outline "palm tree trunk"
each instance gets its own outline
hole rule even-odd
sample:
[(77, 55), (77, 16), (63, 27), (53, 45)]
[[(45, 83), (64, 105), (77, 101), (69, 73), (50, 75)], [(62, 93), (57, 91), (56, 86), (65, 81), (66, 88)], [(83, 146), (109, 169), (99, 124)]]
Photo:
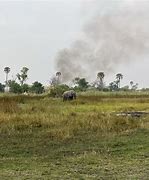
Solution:
[(6, 73), (6, 87), (8, 84), (8, 73)]

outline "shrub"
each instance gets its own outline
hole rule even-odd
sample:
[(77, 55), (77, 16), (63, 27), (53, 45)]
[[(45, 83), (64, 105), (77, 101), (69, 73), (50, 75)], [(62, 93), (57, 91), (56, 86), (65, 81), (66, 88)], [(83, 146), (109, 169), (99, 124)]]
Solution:
[(36, 81), (36, 83), (35, 81), (30, 89), (32, 93), (41, 94), (44, 92), (44, 88), (42, 84), (40, 82)]
[(0, 83), (0, 92), (4, 92), (5, 85), (4, 85)]
[(10, 92), (15, 93), (19, 93), (17, 94), (22, 93), (22, 87), (16, 82), (14, 80), (10, 80), (8, 83), (10, 88)]
[(64, 92), (68, 90), (69, 90), (69, 86), (68, 86), (64, 84), (65, 85), (58, 85), (51, 88), (50, 91), (49, 96), (52, 97), (61, 97)]
[(22, 90), (23, 94), (24, 92), (28, 92), (29, 90), (30, 89), (28, 84), (23, 84), (22, 86)]

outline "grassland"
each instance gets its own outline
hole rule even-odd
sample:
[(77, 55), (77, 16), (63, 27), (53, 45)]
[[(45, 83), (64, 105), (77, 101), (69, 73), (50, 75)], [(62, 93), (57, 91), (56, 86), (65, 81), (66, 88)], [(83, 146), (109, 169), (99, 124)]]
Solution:
[(5, 180), (45, 179), (106, 179), (149, 179), (149, 115), (145, 115), (140, 117), (130, 117), (116, 116), (117, 112), (138, 111), (144, 111), (149, 112), (149, 93), (81, 93), (76, 101), (64, 102), (60, 99), (49, 98), (48, 96), (7, 96), (1, 95), (0, 98), (0, 179)]

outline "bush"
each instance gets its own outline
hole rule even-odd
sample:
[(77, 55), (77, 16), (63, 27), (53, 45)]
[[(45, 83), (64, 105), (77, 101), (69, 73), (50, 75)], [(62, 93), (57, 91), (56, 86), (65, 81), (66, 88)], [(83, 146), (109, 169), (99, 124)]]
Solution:
[(30, 89), (28, 84), (23, 84), (22, 87), (22, 93), (30, 91), (28, 90)]
[(18, 94), (22, 93), (22, 87), (16, 82), (12, 80), (11, 79), (8, 83), (8, 84), (10, 88), (10, 92), (14, 93), (18, 93)]
[(30, 89), (30, 90), (32, 93), (41, 94), (44, 92), (44, 88), (42, 84), (36, 81), (37, 82), (34, 82), (31, 88)]
[(65, 85), (58, 85), (51, 88), (50, 91), (49, 96), (52, 97), (61, 97), (64, 92), (68, 90), (69, 90), (69, 86), (68, 86), (64, 84)]
[(4, 85), (0, 83), (0, 92), (4, 92), (5, 85)]
[(76, 86), (75, 85), (74, 90), (79, 92), (80, 91), (86, 91), (89, 86), (89, 82), (87, 82), (85, 78), (80, 78), (78, 77), (73, 80), (73, 81)]

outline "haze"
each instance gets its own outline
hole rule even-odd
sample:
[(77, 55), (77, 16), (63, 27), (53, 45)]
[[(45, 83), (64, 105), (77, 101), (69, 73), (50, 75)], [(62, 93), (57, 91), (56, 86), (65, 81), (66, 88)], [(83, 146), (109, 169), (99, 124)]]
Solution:
[[(138, 12), (145, 12), (144, 15), (137, 13), (136, 20), (142, 16), (142, 22), (141, 26), (146, 27), (145, 36), (141, 42), (141, 46), (144, 41), (148, 41), (149, 37), (149, 27), (146, 23), (149, 17), (149, 4), (147, 1), (123, 0), (116, 1), (108, 0), (94, 0), (90, 1), (80, 0), (51, 0), (47, 1), (0, 1), (0, 73), (0, 81), (4, 83), (5, 78), (3, 70), (5, 66), (9, 66), (11, 68), (11, 72), (9, 78), (15, 77), (15, 74), (20, 71), (21, 67), (25, 66), (29, 68), (29, 78), (28, 82), (31, 83), (37, 80), (48, 85), (48, 81), (58, 69), (56, 65), (56, 59), (57, 55), (61, 49), (68, 48), (78, 39), (82, 36), (82, 31), (88, 22), (100, 11), (107, 14), (117, 11), (120, 8), (126, 8), (126, 12), (128, 7), (133, 8), (141, 8), (141, 11), (135, 11)], [(140, 85), (140, 87), (149, 87), (148, 76), (149, 75), (148, 68), (149, 63), (148, 58), (147, 47), (144, 51), (140, 51), (143, 55), (139, 56), (138, 52), (136, 59), (127, 60), (123, 63), (116, 64), (111, 73), (108, 73), (106, 80), (108, 82), (114, 78), (115, 73), (121, 72), (124, 76), (123, 85), (128, 84), (132, 80)], [(96, 77), (97, 70), (96, 72), (93, 68), (93, 73), (89, 72), (88, 76)], [(99, 67), (99, 70), (105, 71)]]

